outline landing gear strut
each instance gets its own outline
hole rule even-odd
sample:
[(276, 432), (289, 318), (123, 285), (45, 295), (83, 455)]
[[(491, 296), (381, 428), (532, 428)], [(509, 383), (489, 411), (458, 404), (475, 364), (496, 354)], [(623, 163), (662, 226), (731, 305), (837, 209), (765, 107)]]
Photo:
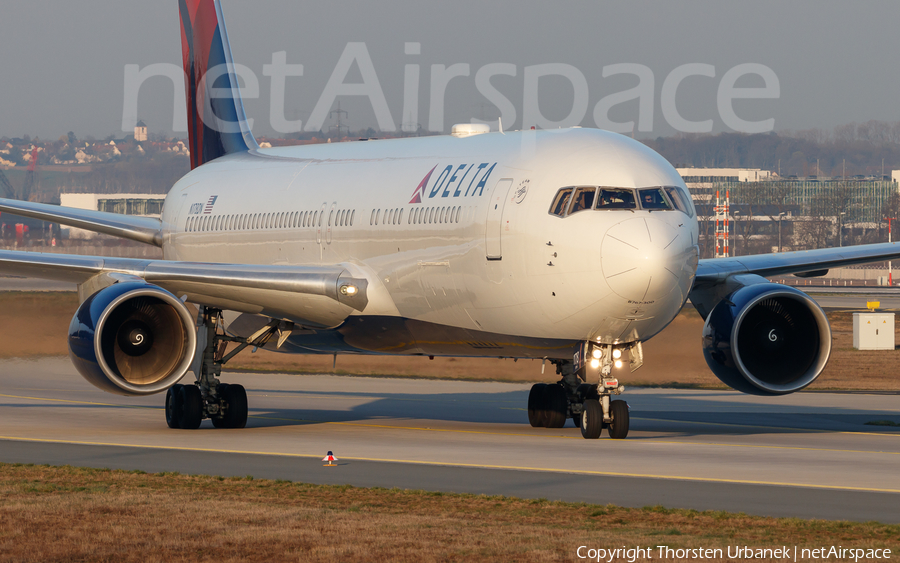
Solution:
[[(584, 439), (598, 439), (604, 429), (608, 429), (610, 438), (623, 439), (628, 435), (630, 421), (629, 408), (624, 400), (612, 400), (612, 396), (621, 394), (624, 389), (612, 375), (612, 368), (614, 363), (613, 346), (588, 345), (591, 349), (600, 351), (594, 357), (593, 369), (599, 368), (599, 384), (587, 384), (587, 363), (583, 360), (579, 368), (571, 361), (553, 361), (561, 378), (556, 384), (536, 384), (532, 387), (528, 401), (528, 416), (532, 427), (562, 428), (567, 418), (571, 418), (576, 427), (580, 428)], [(637, 350), (632, 350), (632, 365), (640, 365), (641, 360), (635, 360), (642, 355), (638, 343)]]
[[(167, 392), (165, 407), (166, 421), (169, 428), (197, 429), (204, 418), (210, 418), (215, 428), (242, 428), (246, 425), (248, 413), (247, 393), (242, 385), (219, 383), (222, 366), (248, 346), (263, 346), (275, 335), (279, 335), (279, 345), (283, 343), (292, 328), (292, 324), (275, 319), (248, 338), (232, 337), (220, 332), (222, 317), (222, 310), (201, 306), (199, 318), (198, 342), (205, 346), (197, 370), (197, 379), (194, 384), (172, 386)], [(229, 342), (239, 343), (235, 349), (226, 354), (226, 349)]]

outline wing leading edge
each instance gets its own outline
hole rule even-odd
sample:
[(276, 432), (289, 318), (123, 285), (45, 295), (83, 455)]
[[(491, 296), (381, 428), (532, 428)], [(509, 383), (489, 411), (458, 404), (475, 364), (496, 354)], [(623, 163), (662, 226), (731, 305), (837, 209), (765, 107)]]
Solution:
[(156, 260), (129, 259), (10, 251), (0, 251), (0, 273), (78, 283), (81, 300), (97, 291), (124, 279), (142, 279), (192, 302), (241, 312), (289, 319), (301, 324), (323, 327), (336, 327), (354, 311), (362, 311), (368, 303), (366, 279), (354, 276), (343, 266), (297, 266), (197, 263)]
[(695, 280), (694, 289), (723, 282), (731, 275), (754, 274), (764, 277), (825, 270), (852, 265), (882, 261), (900, 258), (900, 243), (883, 243), (879, 244), (789, 252), (778, 254), (768, 254), (726, 258), (700, 260)]
[(57, 223), (90, 231), (138, 241), (147, 244), (162, 247), (162, 224), (159, 219), (124, 215), (115, 213), (78, 209), (53, 205), (5, 199), (0, 199), (0, 211), (20, 216)]
[(790, 252), (786, 253), (700, 260), (693, 287), (690, 293), (690, 299), (701, 316), (705, 319), (719, 302), (741, 287), (768, 282), (767, 277), (789, 274), (799, 274), (807, 273), (811, 276), (823, 275), (829, 269), (833, 268), (900, 258), (900, 243), (877, 244)]

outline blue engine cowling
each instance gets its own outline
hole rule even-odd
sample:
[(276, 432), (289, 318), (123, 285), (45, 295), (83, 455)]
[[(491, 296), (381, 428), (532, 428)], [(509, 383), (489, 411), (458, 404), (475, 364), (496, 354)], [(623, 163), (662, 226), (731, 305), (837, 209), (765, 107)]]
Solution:
[(181, 379), (189, 369), (195, 355), (197, 344), (194, 318), (182, 301), (160, 287), (140, 282), (128, 282), (114, 284), (92, 295), (78, 309), (70, 324), (68, 341), (70, 357), (77, 370), (92, 384), (105, 391), (122, 395), (147, 395), (164, 391)]
[(707, 318), (703, 332), (703, 353), (710, 368), (721, 381), (736, 390), (755, 395), (780, 395), (794, 392), (804, 388), (816, 379), (825, 367), (831, 351), (831, 331), (826, 315), (815, 301), (799, 290), (773, 283), (761, 283), (740, 288), (718, 303)]

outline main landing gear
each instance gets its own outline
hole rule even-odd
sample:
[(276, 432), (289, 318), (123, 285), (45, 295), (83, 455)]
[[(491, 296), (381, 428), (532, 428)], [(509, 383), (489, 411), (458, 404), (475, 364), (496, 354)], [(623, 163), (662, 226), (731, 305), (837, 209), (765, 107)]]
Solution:
[[(199, 366), (195, 371), (198, 375), (195, 383), (186, 385), (175, 384), (166, 394), (165, 411), (166, 421), (169, 428), (198, 429), (203, 419), (210, 418), (215, 428), (245, 428), (248, 415), (248, 403), (246, 391), (242, 385), (219, 383), (222, 366), (248, 346), (264, 346), (274, 335), (279, 335), (279, 346), (291, 332), (292, 326), (284, 326), (281, 320), (274, 320), (249, 338), (231, 337), (219, 331), (221, 324), (221, 310), (201, 306), (198, 343), (205, 344)], [(235, 342), (240, 345), (226, 355), (228, 342)]]
[[(599, 370), (599, 384), (587, 384), (587, 364), (583, 361), (580, 369), (576, 369), (575, 364), (569, 361), (554, 361), (562, 380), (553, 384), (536, 383), (531, 389), (528, 400), (528, 418), (532, 427), (562, 428), (569, 417), (580, 430), (585, 439), (599, 439), (603, 429), (607, 429), (611, 439), (624, 439), (628, 435), (630, 420), (628, 404), (622, 400), (612, 400), (612, 396), (620, 394), (625, 390), (611, 374), (612, 367), (621, 353), (615, 359), (613, 346), (593, 346), (591, 367)], [(640, 352), (632, 352), (632, 366)]]

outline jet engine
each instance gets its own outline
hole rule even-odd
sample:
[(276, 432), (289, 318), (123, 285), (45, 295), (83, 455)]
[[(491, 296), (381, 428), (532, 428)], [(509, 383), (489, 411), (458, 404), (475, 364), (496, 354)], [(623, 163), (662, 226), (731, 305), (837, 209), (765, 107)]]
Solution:
[(773, 283), (761, 283), (740, 288), (718, 303), (707, 318), (703, 332), (703, 352), (709, 367), (722, 382), (739, 391), (757, 395), (779, 395), (795, 392), (811, 384), (824, 369), (831, 351), (831, 331), (826, 315), (815, 301), (799, 290)]
[(183, 302), (162, 288), (142, 282), (126, 282), (112, 285), (92, 295), (79, 308), (70, 324), (68, 341), (71, 360), (77, 369), (90, 383), (107, 392), (123, 395), (148, 395), (164, 391), (179, 381), (189, 369), (195, 356), (197, 344), (195, 322), (190, 312)]

